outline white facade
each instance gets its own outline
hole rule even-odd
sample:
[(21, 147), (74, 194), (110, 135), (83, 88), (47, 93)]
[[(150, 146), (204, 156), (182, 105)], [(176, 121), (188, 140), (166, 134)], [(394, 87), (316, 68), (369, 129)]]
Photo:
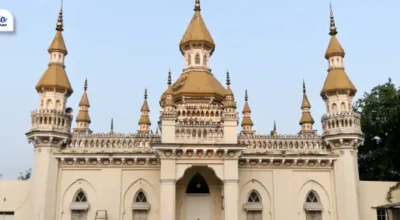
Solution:
[[(360, 182), (358, 177), (357, 152), (363, 141), (359, 120), (360, 116), (351, 110), (352, 97), (343, 93), (326, 96), (327, 113), (322, 117), (323, 131), (321, 136), (313, 133), (310, 127), (296, 135), (258, 135), (252, 129), (252, 124), (245, 124), (246, 132), (239, 132), (239, 114), (235, 108), (224, 105), (226, 101), (234, 102), (232, 95), (220, 102), (209, 96), (183, 98), (180, 102), (162, 106), (159, 125), (160, 135), (140, 131), (136, 134), (92, 133), (89, 128), (90, 121), (73, 133), (71, 109), (67, 108), (68, 94), (55, 90), (43, 89), (38, 91), (40, 99), (38, 110), (32, 111), (32, 126), (27, 136), (34, 148), (34, 163), (32, 180), (26, 181), (0, 181), (0, 220), (91, 220), (96, 219), (119, 220), (270, 220), (376, 220), (378, 215), (395, 216), (395, 211), (377, 210), (378, 206), (400, 202), (400, 193), (394, 188), (390, 202), (386, 196), (389, 190), (396, 183), (388, 182)], [(214, 50), (196, 46), (182, 52), (185, 58), (184, 72), (210, 72), (208, 60)], [(51, 62), (64, 64), (64, 53), (51, 52)], [(329, 68), (344, 68), (342, 56), (339, 63), (329, 62)], [(204, 57), (204, 62), (196, 61), (196, 56)], [(244, 111), (245, 117), (251, 118), (250, 111)], [(172, 100), (172, 95), (167, 94), (167, 99)], [(88, 106), (82, 110), (88, 111)]]

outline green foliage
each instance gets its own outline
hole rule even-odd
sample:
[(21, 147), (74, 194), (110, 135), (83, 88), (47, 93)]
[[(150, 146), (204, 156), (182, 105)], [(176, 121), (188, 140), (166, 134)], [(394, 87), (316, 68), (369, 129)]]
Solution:
[(362, 180), (400, 181), (400, 90), (392, 82), (390, 78), (387, 83), (374, 87), (371, 92), (367, 93), (354, 104), (354, 111), (361, 113), (361, 126), (365, 136), (365, 140), (364, 145), (359, 148), (359, 153), (358, 158), (360, 178)]
[(28, 170), (23, 173), (24, 172), (20, 172), (20, 177), (19, 175), (18, 180), (26, 180), (30, 179), (32, 171), (31, 173), (31, 169), (28, 169)]

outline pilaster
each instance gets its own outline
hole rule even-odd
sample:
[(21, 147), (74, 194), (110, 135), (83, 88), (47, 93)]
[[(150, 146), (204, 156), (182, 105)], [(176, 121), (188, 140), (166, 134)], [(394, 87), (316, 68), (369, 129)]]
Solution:
[(176, 202), (176, 167), (175, 160), (165, 160), (165, 159), (161, 161), (160, 195), (160, 220), (175, 220), (176, 216), (176, 208), (175, 210)]
[(225, 160), (224, 163), (224, 181), (223, 179), (224, 187), (224, 219), (227, 220), (238, 220), (239, 211), (238, 207), (239, 201), (239, 186), (238, 188), (239, 181), (238, 164), (238, 160), (234, 159), (230, 160)]

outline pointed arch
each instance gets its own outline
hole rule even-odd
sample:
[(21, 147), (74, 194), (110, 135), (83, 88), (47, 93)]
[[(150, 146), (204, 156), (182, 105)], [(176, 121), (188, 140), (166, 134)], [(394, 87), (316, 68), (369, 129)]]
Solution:
[(60, 203), (60, 220), (70, 220), (73, 215), (79, 216), (78, 219), (94, 219), (95, 211), (96, 210), (97, 194), (94, 188), (90, 183), (90, 182), (84, 179), (80, 178), (67, 185), (62, 186), (61, 190), (62, 194), (62, 199)]
[[(145, 214), (143, 212), (147, 212), (147, 218), (150, 219), (156, 218), (158, 212), (159, 206), (158, 199), (155, 187), (147, 180), (143, 178), (139, 178), (134, 181), (128, 186), (123, 194), (122, 199), (121, 213), (122, 215), (120, 219), (127, 220), (132, 220), (134, 217), (134, 210), (137, 210), (136, 214), (137, 213)], [(135, 202), (140, 193), (144, 194), (147, 202)]]
[(186, 189), (186, 193), (189, 194), (209, 194), (210, 192), (209, 187), (207, 182), (204, 178), (200, 173), (196, 173), (191, 179), (188, 184)]
[(147, 201), (147, 197), (146, 194), (142, 191), (144, 190), (140, 190), (136, 193), (135, 197), (134, 202), (141, 203), (145, 203), (149, 201)]
[(244, 213), (239, 216), (240, 219), (251, 219), (256, 218), (266, 220), (272, 220), (272, 204), (271, 197), (269, 192), (263, 183), (255, 179), (251, 179), (246, 182), (240, 189), (240, 202), (245, 212), (239, 212)]
[(318, 215), (323, 219), (331, 219), (331, 199), (329, 195), (324, 186), (317, 181), (312, 179), (303, 183), (300, 188), (297, 195), (297, 206), (299, 217), (304, 220), (309, 214), (313, 216)]

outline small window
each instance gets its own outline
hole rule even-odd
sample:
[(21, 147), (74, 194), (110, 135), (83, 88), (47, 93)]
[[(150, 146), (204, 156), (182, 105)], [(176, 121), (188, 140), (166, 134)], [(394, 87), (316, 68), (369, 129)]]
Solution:
[(252, 191), (248, 198), (248, 202), (251, 203), (253, 203), (260, 202), (260, 198), (258, 194), (257, 193), (253, 191), (253, 193)]
[(82, 191), (80, 191), (76, 196), (74, 201), (77, 202), (87, 202), (87, 198), (84, 192)]
[(145, 195), (141, 190), (137, 195), (135, 202), (139, 202), (143, 203), (147, 202), (147, 199)]
[(204, 55), (203, 58), (203, 65), (205, 65), (206, 67), (207, 63), (207, 55)]
[(310, 192), (307, 197), (306, 202), (311, 203), (319, 203), (319, 202), (318, 198), (314, 192)]
[(195, 56), (195, 64), (200, 64), (200, 55), (198, 52)]
[(377, 220), (386, 220), (390, 219), (388, 217), (387, 210), (381, 209), (377, 209)]
[(188, 65), (191, 65), (191, 58), (192, 60), (190, 53), (187, 58)]

